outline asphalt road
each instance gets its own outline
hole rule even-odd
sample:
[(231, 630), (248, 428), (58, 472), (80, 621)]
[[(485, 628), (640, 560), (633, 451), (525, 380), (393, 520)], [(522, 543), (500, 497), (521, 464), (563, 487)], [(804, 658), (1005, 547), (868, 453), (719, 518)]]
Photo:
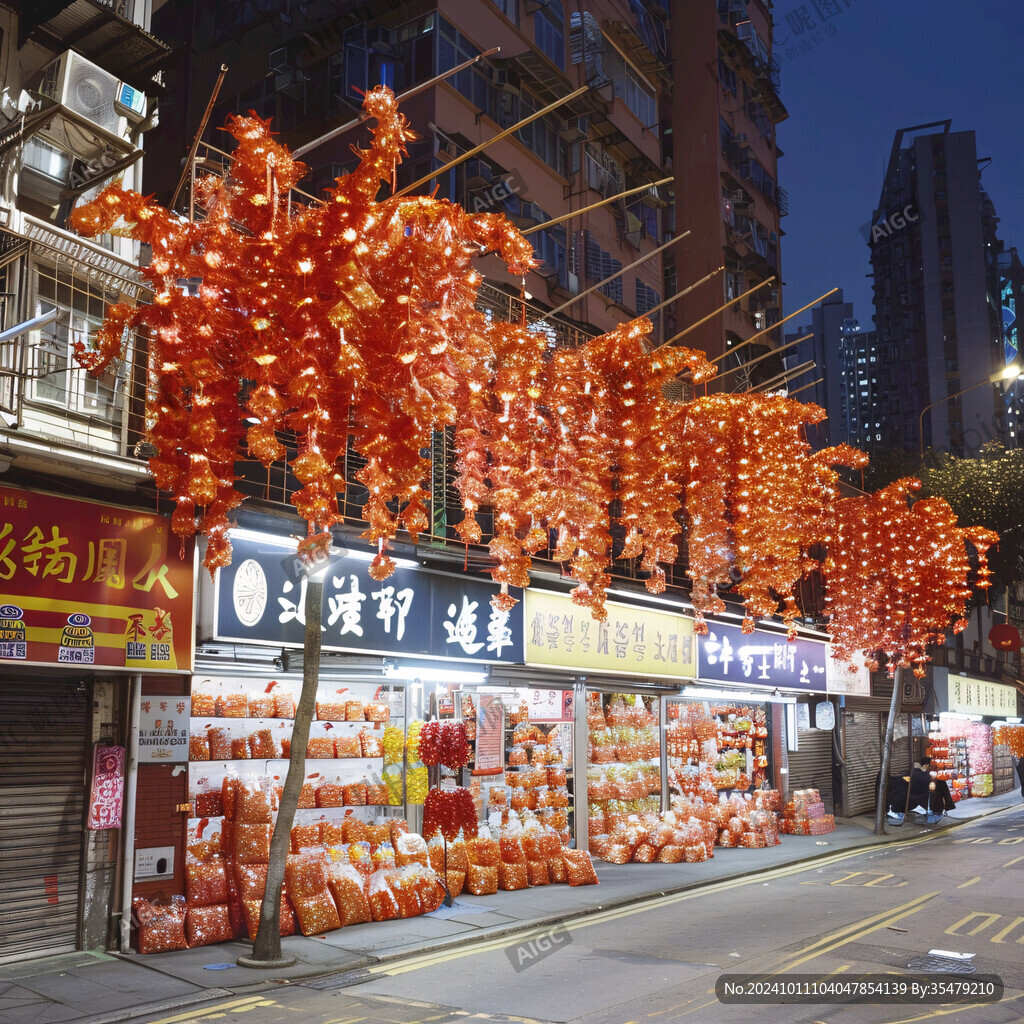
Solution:
[(928, 1021), (1000, 1024), (1024, 1020), (1024, 809), (1014, 809), (954, 829), (856, 854), (846, 854), (590, 916), (553, 930), (391, 962), (355, 976), (337, 975), (221, 1002), (147, 1023), (188, 1024), (242, 1018), (246, 1024), (454, 1024), (458, 1022), (517, 1021), (619, 1024), (822, 1022), (826, 1024), (899, 1024)]

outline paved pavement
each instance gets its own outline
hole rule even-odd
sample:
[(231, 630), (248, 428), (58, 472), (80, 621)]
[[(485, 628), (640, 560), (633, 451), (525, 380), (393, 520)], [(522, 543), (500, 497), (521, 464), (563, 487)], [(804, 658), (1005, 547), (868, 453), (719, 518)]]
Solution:
[(596, 864), (601, 885), (573, 888), (559, 884), (486, 897), (462, 895), (451, 909), (412, 919), (352, 926), (317, 937), (292, 936), (282, 939), (282, 953), (298, 958), (293, 968), (269, 970), (238, 967), (236, 957), (252, 952), (250, 944), (238, 942), (145, 956), (87, 952), (48, 957), (0, 967), (0, 1024), (46, 1024), (52, 1022), (107, 1024), (143, 1017), (153, 1021), (195, 1004), (270, 988), (279, 983), (355, 971), (393, 959), (529, 930), (650, 897), (684, 891), (832, 855), (915, 838), (960, 825), (1023, 803), (1019, 789), (996, 797), (966, 799), (938, 825), (887, 826), (887, 835), (875, 836), (873, 816), (837, 820), (836, 831), (819, 837), (783, 835), (781, 845), (764, 849), (716, 849), (713, 859), (698, 864)]

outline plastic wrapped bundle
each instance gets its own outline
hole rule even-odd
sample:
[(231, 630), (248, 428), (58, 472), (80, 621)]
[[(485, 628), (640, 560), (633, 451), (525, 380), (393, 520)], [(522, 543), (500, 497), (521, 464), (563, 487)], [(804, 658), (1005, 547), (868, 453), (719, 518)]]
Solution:
[(186, 891), (189, 908), (226, 903), (229, 896), (225, 862), (222, 860), (200, 861), (189, 858), (186, 863)]
[(247, 823), (271, 823), (272, 817), (268, 788), (261, 779), (245, 778), (239, 781), (235, 796), (235, 810), (234, 817), (237, 821)]
[(306, 754), (306, 759), (334, 759), (336, 750), (335, 740), (328, 736), (310, 736), (307, 741)]
[(348, 844), (369, 842), (369, 829), (367, 823), (350, 812), (347, 812), (342, 824), (344, 843)]
[(343, 788), (338, 778), (329, 780), (325, 778), (320, 780), (316, 790), (316, 807), (338, 807), (343, 806), (344, 800)]
[(290, 690), (282, 688), (281, 689), (275, 688), (274, 697), (275, 701), (274, 708), (274, 717), (281, 719), (294, 719), (295, 715), (295, 702), (294, 697)]
[(684, 857), (684, 847), (668, 844), (660, 849), (657, 856), (657, 861), (663, 863), (678, 863), (683, 861)]
[(370, 876), (368, 895), (373, 921), (382, 921), (395, 919), (400, 916), (400, 910), (386, 870), (377, 870)]
[(399, 916), (403, 918), (410, 918), (418, 916), (425, 912), (417, 878), (409, 871), (398, 870), (390, 879), (391, 888), (399, 909)]
[(351, 783), (343, 785), (343, 804), (346, 806), (366, 806), (368, 803), (368, 783), (364, 780), (357, 783)]
[(247, 699), (245, 693), (240, 690), (230, 690), (217, 695), (215, 702), (216, 716), (226, 718), (247, 718)]
[(447, 881), (447, 888), (449, 893), (453, 899), (458, 897), (462, 892), (465, 885), (466, 877), (466, 872), (462, 871), (449, 869), (444, 875)]
[(346, 702), (345, 711), (345, 721), (365, 721), (365, 705), (362, 701), (356, 700), (350, 700)]
[(189, 739), (189, 761), (210, 761), (210, 753), (208, 739), (205, 734), (201, 734), (191, 733)]
[(210, 754), (210, 759), (216, 761), (233, 759), (231, 731), (227, 728), (222, 726), (215, 726), (211, 725), (206, 730)]
[(338, 697), (336, 698), (326, 698), (322, 701), (318, 699), (315, 703), (315, 716), (317, 720), (326, 721), (346, 721), (346, 701)]
[(237, 862), (241, 864), (265, 864), (269, 862), (270, 845), (272, 833), (272, 825), (266, 824), (236, 823), (233, 830), (234, 855)]
[(381, 842), (374, 846), (371, 839), (371, 857), (374, 870), (387, 869), (392, 869), (396, 867), (396, 855), (395, 850), (389, 840)]
[(216, 717), (216, 706), (214, 693), (209, 690), (196, 687), (192, 689), (191, 698), (191, 717), (201, 718)]
[(135, 898), (132, 903), (138, 925), (137, 944), (139, 953), (144, 954), (185, 949), (188, 944), (185, 932), (185, 899), (181, 895), (172, 897), (169, 906), (160, 906), (140, 897)]
[(358, 735), (339, 735), (334, 740), (334, 756), (338, 758), (357, 758), (361, 757), (361, 747)]
[[(246, 928), (250, 941), (255, 939), (259, 924), (262, 905), (262, 897), (242, 900)], [(296, 922), (294, 912), (290, 903), (282, 893), (279, 914), (279, 934), (283, 937), (295, 934), (296, 928)]]
[(547, 885), (550, 881), (547, 862), (544, 860), (527, 860), (527, 878), (529, 887)]
[(402, 867), (414, 864), (418, 864), (424, 867), (432, 867), (427, 844), (421, 835), (410, 833), (398, 837), (395, 846), (396, 865)]
[(361, 749), (361, 756), (365, 758), (378, 758), (383, 757), (383, 752), (382, 737), (369, 730), (365, 729), (360, 731), (358, 739)]
[(365, 720), (377, 723), (387, 723), (390, 719), (390, 709), (389, 705), (381, 701), (367, 703), (364, 710)]
[(186, 932), (189, 948), (213, 944), (225, 941), (232, 941), (235, 937), (235, 931), (226, 903), (211, 906), (189, 907), (186, 914)]
[(222, 794), (219, 786), (215, 786), (203, 780), (200, 784), (200, 788), (192, 795), (193, 815), (198, 818), (205, 818), (221, 816), (223, 812)]
[(251, 757), (255, 759), (274, 759), (280, 757), (280, 751), (270, 728), (257, 730), (248, 736), (248, 743)]
[(292, 899), (312, 896), (327, 889), (327, 878), (325, 870), (325, 859), (321, 852), (306, 852), (288, 855), (286, 860), (285, 884)]
[(320, 823), (319, 830), (320, 844), (325, 847), (339, 847), (345, 844), (344, 831), (344, 825), (340, 822), (331, 822), (325, 821)]
[(473, 895), (491, 895), (498, 891), (498, 880), (499, 869), (498, 865), (489, 866), (470, 864), (466, 876), (465, 891)]
[(570, 886), (576, 886), (600, 883), (588, 851), (564, 849), (562, 853)]
[(274, 717), (275, 705), (275, 700), (273, 695), (269, 691), (262, 694), (253, 694), (249, 696), (247, 714), (249, 718), (257, 718), (261, 719)]
[(321, 830), (319, 824), (302, 824), (293, 826), (290, 833), (290, 845), (292, 853), (299, 853), (304, 850), (313, 849), (319, 850), (321, 846), (320, 834)]
[(298, 809), (312, 809), (316, 807), (316, 792), (315, 787), (312, 781), (306, 779), (301, 786), (297, 806)]
[(350, 863), (331, 863), (326, 870), (329, 890), (334, 900), (342, 927), (372, 921), (372, 915), (367, 890), (366, 878)]
[(261, 900), (265, 891), (268, 868), (267, 863), (257, 863), (251, 864), (235, 863), (235, 870), (236, 885), (240, 896), (243, 900)]
[(341, 928), (341, 921), (334, 901), (325, 884), (324, 889), (311, 896), (290, 896), (302, 935), (316, 935)]
[(386, 783), (382, 781), (369, 781), (366, 786), (366, 798), (368, 806), (387, 806), (390, 801), (388, 788)]

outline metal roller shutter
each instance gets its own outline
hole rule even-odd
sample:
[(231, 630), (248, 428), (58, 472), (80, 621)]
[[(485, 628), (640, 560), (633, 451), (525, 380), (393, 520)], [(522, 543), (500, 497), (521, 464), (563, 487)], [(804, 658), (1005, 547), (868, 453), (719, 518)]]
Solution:
[(788, 752), (789, 784), (790, 793), (803, 789), (818, 789), (827, 814), (833, 811), (832, 730), (801, 730), (798, 734), (798, 742), (799, 750)]
[(882, 734), (884, 726), (881, 714), (877, 711), (847, 710), (843, 714), (845, 735), (846, 763), (844, 774), (844, 815), (849, 817), (872, 812), (876, 805), (876, 781), (881, 761)]
[(37, 681), (0, 681), (0, 720), (2, 724), (4, 760), (0, 770), (0, 962), (75, 950), (77, 946), (86, 787), (86, 741), (89, 704), (86, 692), (78, 690), (77, 682), (68, 684)]

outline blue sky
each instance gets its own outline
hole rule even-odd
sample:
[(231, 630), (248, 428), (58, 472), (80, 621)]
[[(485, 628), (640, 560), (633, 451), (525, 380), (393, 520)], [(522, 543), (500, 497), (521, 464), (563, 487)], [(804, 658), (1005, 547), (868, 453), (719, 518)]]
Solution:
[[(975, 130), (979, 157), (992, 157), (981, 179), (997, 210), (1001, 240), (1024, 249), (1024, 5), (1018, 0), (808, 0), (776, 0), (776, 55), (781, 67), (781, 97), (790, 115), (778, 128), (778, 142), (785, 155), (779, 162), (779, 184), (789, 192), (790, 214), (783, 219), (784, 314), (789, 314), (838, 284), (863, 324), (870, 326), (872, 312), (867, 245), (861, 233), (879, 197), (884, 169), (895, 132), (902, 127), (952, 118), (952, 130)], [(812, 30), (801, 14), (817, 24)], [(819, 13), (833, 12), (823, 23)]]

